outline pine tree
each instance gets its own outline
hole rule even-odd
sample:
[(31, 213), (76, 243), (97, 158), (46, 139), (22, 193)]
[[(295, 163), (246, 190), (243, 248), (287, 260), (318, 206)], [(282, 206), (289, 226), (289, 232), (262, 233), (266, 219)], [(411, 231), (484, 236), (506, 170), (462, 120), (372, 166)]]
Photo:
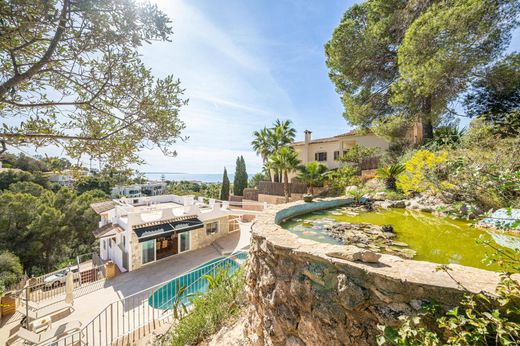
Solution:
[(220, 200), (225, 201), (229, 200), (230, 187), (230, 183), (227, 172), (226, 168), (224, 168), (223, 178), (222, 183), (220, 194)]

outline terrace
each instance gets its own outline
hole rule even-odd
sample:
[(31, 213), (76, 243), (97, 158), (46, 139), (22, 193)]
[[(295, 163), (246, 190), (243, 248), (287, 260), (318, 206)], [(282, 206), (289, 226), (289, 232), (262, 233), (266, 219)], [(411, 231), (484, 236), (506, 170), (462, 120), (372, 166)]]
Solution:
[[(99, 281), (92, 285), (88, 294), (75, 289), (73, 307), (68, 311), (52, 316), (52, 324), (60, 324), (79, 320), (83, 328), (93, 325), (92, 321), (110, 306), (128, 297), (139, 296), (139, 300), (132, 301), (134, 308), (129, 308), (127, 303), (119, 315), (110, 315), (110, 320), (124, 315), (123, 320), (111, 321), (105, 316), (103, 322), (108, 324), (104, 327), (96, 329), (95, 333), (99, 340), (98, 345), (107, 345), (117, 339), (113, 330), (114, 326), (121, 327), (121, 331), (118, 337), (124, 336), (137, 337), (133, 333), (137, 330), (145, 332), (139, 329), (150, 315), (150, 310), (145, 303), (155, 288), (160, 288), (168, 281), (198, 267), (222, 257), (222, 253), (230, 253), (236, 251), (244, 244), (249, 244), (250, 224), (243, 224), (241, 231), (232, 233), (218, 240), (218, 244), (211, 245), (184, 253), (155, 262), (123, 275), (119, 275), (112, 279)], [(5, 341), (15, 335), (21, 324), (24, 313), (20, 311), (3, 321), (0, 330), (0, 340)], [(64, 298), (63, 294), (41, 302), (37, 305), (42, 308), (61, 303)], [(24, 344), (21, 340), (14, 338), (12, 345)], [(127, 326), (124, 321), (125, 317), (132, 326)], [(82, 332), (84, 336), (90, 331), (85, 329)], [(70, 342), (64, 340), (63, 345)], [(148, 333), (153, 329), (148, 328)], [(162, 317), (156, 311), (158, 317)], [(243, 237), (248, 238), (245, 242)], [(133, 320), (128, 316), (132, 316)]]

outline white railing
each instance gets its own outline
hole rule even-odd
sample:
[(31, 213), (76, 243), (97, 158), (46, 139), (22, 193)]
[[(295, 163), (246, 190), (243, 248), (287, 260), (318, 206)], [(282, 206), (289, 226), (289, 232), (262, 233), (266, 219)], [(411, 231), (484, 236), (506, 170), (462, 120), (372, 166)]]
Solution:
[[(137, 341), (140, 335), (153, 330), (162, 323), (172, 320), (175, 306), (174, 302), (179, 298), (185, 305), (189, 305), (189, 296), (206, 292), (208, 284), (203, 275), (214, 275), (222, 268), (229, 268), (236, 269), (247, 257), (247, 252), (237, 252), (228, 257), (203, 265), (173, 279), (139, 292), (110, 304), (91, 321), (79, 331), (43, 345), (64, 346), (82, 345), (97, 346), (106, 346), (111, 345), (115, 342), (124, 338), (127, 344)], [(177, 294), (182, 286), (183, 294)]]

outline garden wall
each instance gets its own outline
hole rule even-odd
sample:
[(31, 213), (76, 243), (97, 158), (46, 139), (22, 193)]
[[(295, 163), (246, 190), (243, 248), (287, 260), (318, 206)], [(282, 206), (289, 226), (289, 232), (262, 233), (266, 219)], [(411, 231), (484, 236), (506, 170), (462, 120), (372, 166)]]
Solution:
[[(247, 293), (250, 304), (245, 334), (252, 345), (375, 345), (375, 337), (379, 334), (378, 325), (398, 326), (398, 316), (415, 314), (426, 302), (438, 302), (445, 309), (455, 306), (464, 294), (454, 281), (444, 272), (436, 270), (437, 264), (403, 259), (389, 255), (378, 255), (355, 247), (320, 243), (300, 238), (276, 225), (283, 220), (312, 211), (346, 204), (345, 200), (332, 199), (321, 202), (309, 203), (297, 202), (268, 210), (258, 218), (253, 227), (246, 282)], [(469, 267), (450, 265), (450, 275), (473, 293), (482, 290), (493, 291), (499, 279), (496, 273)]]

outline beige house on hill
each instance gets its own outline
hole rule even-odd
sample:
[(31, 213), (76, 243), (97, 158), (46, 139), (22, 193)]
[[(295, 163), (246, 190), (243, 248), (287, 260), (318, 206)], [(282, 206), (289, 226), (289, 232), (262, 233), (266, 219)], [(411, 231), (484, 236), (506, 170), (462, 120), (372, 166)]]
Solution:
[(331, 137), (316, 139), (311, 139), (311, 131), (307, 130), (303, 133), (305, 134), (304, 141), (294, 142), (291, 145), (298, 154), (300, 161), (304, 164), (315, 161), (319, 162), (325, 165), (330, 169), (340, 168), (341, 164), (339, 160), (347, 151), (356, 145), (361, 145), (370, 148), (380, 148), (381, 152), (388, 149), (389, 145), (388, 141), (371, 133), (361, 133), (357, 131), (352, 131)]

